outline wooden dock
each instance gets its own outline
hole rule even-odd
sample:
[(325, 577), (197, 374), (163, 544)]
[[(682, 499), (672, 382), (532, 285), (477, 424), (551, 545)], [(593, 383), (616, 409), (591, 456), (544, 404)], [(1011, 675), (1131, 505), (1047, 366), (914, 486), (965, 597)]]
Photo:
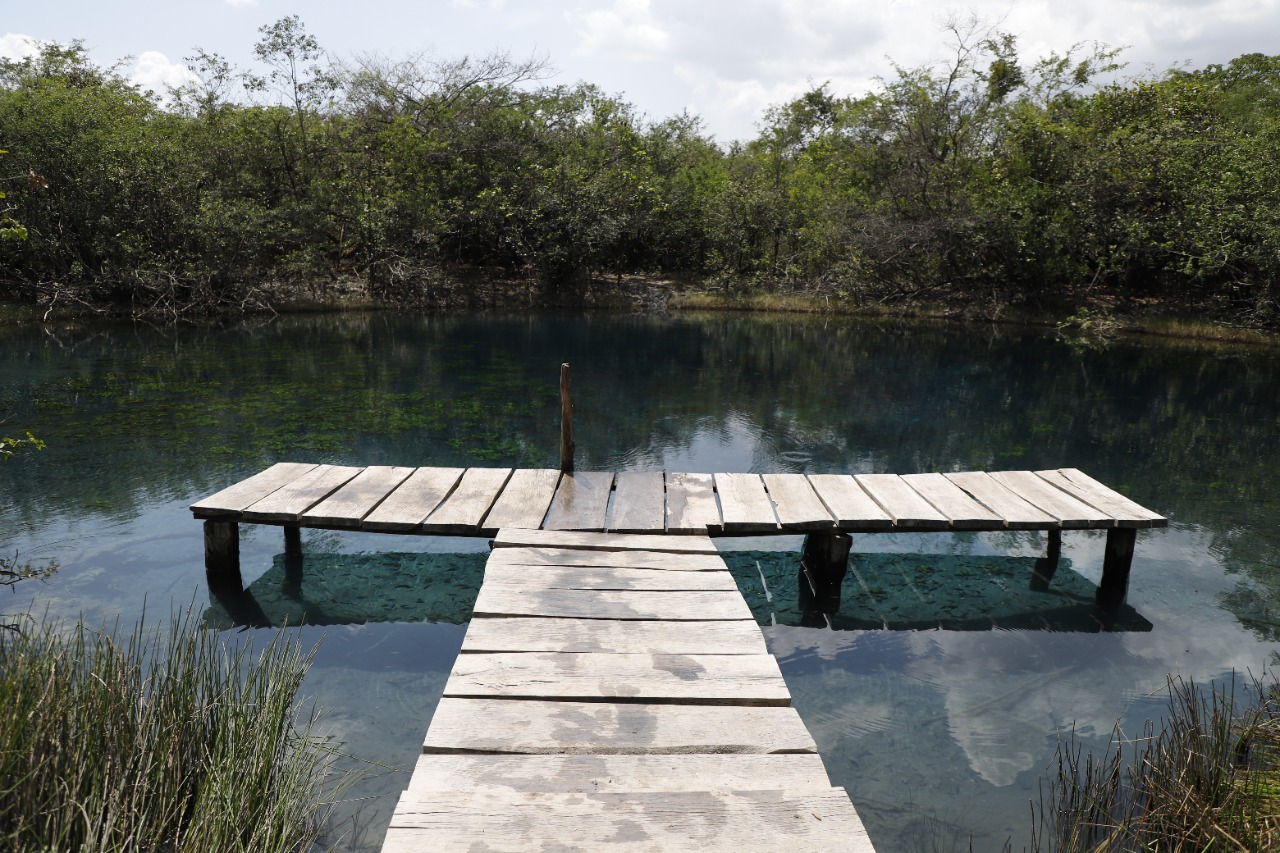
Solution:
[(426, 736), (423, 754), (390, 822), (383, 849), (387, 853), (466, 850), (733, 850), (821, 849), (873, 853), (873, 848), (847, 793), (831, 786), (812, 739), (794, 709), (781, 673), (732, 578), (709, 538), (519, 530), (498, 532), (464, 643)]

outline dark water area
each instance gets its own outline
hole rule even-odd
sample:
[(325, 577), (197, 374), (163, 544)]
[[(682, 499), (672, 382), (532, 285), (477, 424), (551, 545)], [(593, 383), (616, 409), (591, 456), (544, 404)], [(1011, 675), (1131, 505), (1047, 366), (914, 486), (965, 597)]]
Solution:
[(212, 601), (203, 581), (201, 528), (188, 504), (274, 461), (412, 465), (556, 465), (559, 439), (558, 365), (573, 364), (580, 469), (895, 473), (1076, 466), (1170, 518), (1170, 528), (1139, 533), (1128, 604), (1113, 624), (1100, 625), (1089, 606), (1102, 565), (1103, 535), (1068, 531), (1052, 584), (1032, 588), (1043, 533), (858, 535), (838, 610), (825, 616), (806, 601), (797, 578), (799, 537), (721, 540), (721, 546), (780, 664), (834, 783), (847, 787), (879, 851), (1023, 848), (1029, 836), (1029, 808), (1060, 734), (1074, 730), (1087, 746), (1101, 747), (1117, 722), (1131, 736), (1162, 712), (1168, 674), (1211, 684), (1271, 668), (1280, 648), (1280, 353), (1129, 339), (1089, 348), (1035, 330), (751, 316), (435, 318), (366, 314), (305, 316), (195, 330), (108, 326), (0, 330), (0, 432), (35, 431), (50, 447), (0, 464), (0, 550), (62, 564), (48, 583), (23, 582), (0, 602), (0, 612), (128, 624), (189, 606), (231, 642), (248, 642), (286, 621), (321, 648), (303, 689), (325, 712), (325, 729), (352, 754), (383, 765), (344, 812), (350, 849), (376, 849), (461, 643), (484, 563), (483, 540), (304, 531), (302, 563), (291, 563), (277, 527), (243, 527), (242, 570), (251, 595), (238, 602)]

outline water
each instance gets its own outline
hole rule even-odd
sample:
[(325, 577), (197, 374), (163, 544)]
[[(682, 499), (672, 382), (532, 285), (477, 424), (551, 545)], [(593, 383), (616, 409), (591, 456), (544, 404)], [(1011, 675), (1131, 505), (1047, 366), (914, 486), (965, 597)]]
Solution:
[(0, 550), (62, 564), (49, 583), (23, 582), (0, 603), (0, 610), (127, 624), (193, 605), (207, 624), (239, 642), (271, 629), (248, 627), (304, 618), (303, 639), (323, 642), (304, 689), (325, 710), (327, 730), (352, 753), (384, 766), (344, 812), (348, 847), (375, 850), (462, 640), (485, 550), (482, 540), (305, 531), (303, 566), (288, 563), (278, 528), (244, 526), (241, 568), (252, 599), (212, 602), (203, 584), (201, 530), (186, 505), (276, 460), (354, 464), (555, 466), (559, 454), (558, 365), (573, 364), (579, 468), (832, 472), (1078, 467), (1172, 519), (1169, 529), (1139, 533), (1128, 606), (1113, 626), (1099, 626), (1088, 604), (1102, 564), (1102, 534), (1066, 532), (1061, 565), (1048, 591), (1030, 589), (1041, 533), (859, 535), (839, 611), (828, 621), (805, 602), (795, 576), (797, 536), (721, 542), (836, 784), (847, 786), (880, 851), (997, 850), (1008, 837), (1019, 850), (1028, 839), (1028, 808), (1062, 731), (1101, 747), (1117, 720), (1130, 733), (1161, 713), (1167, 674), (1220, 684), (1234, 671), (1262, 673), (1280, 654), (1280, 401), (1276, 351), (1132, 341), (1085, 348), (1038, 331), (744, 316), (430, 319), (378, 314), (298, 317), (195, 330), (95, 325), (0, 331), (0, 408), (9, 434), (30, 427), (50, 446), (0, 464)]

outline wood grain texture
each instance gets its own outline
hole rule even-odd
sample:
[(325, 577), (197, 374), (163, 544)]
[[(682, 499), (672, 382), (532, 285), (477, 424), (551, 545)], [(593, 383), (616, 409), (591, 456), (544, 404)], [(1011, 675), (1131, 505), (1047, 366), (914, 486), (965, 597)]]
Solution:
[(317, 464), (281, 462), (275, 464), (264, 470), (230, 486), (191, 505), (190, 509), (197, 518), (216, 518), (222, 516), (238, 516), (243, 510), (316, 468)]
[(793, 708), (578, 702), (497, 699), (466, 699), (446, 697), (437, 705), (424, 744), (424, 753), (484, 752), (489, 753), (567, 754), (804, 753), (816, 753), (816, 745)]
[(383, 849), (385, 853), (407, 853), (411, 851), (505, 851), (560, 850), (695, 851), (742, 853), (749, 851), (820, 850), (874, 853), (871, 842), (845, 791), (833, 788), (826, 791), (799, 791), (580, 793), (442, 792), (426, 796), (419, 802), (404, 802), (392, 816)]
[(723, 532), (727, 534), (744, 533), (770, 533), (779, 530), (778, 521), (760, 474), (728, 473), (717, 473), (713, 475), (721, 510)]
[(371, 513), (362, 521), (362, 528), (371, 531), (402, 532), (413, 532), (419, 530), (421, 524), (447, 497), (463, 475), (464, 468), (438, 468), (426, 467), (417, 469)]
[(562, 476), (543, 523), (543, 529), (558, 531), (604, 531), (608, 506), (614, 474), (610, 472), (569, 472)]
[(975, 500), (958, 486), (939, 473), (902, 474), (902, 480), (925, 499), (949, 520), (954, 529), (971, 529), (998, 530), (1004, 527), (1002, 518)]
[(946, 477), (1002, 518), (1009, 529), (1050, 529), (1059, 527), (1058, 519), (1024, 500), (984, 471), (947, 473)]
[(1117, 526), (1139, 528), (1167, 526), (1167, 519), (1129, 499), (1077, 469), (1065, 468), (1056, 470), (1036, 471), (1037, 475), (1056, 487), (1114, 517), (1117, 521)]
[(536, 566), (584, 566), (658, 569), (676, 571), (721, 571), (727, 568), (722, 558), (718, 554), (678, 553), (667, 553), (655, 551), (616, 551), (584, 550), (565, 548), (541, 548), (516, 546), (492, 549), (487, 564), (496, 565), (502, 564)]
[(318, 465), (245, 509), (241, 517), (242, 521), (279, 522), (297, 521), (303, 513), (335, 491), (363, 470), (356, 467), (324, 465)]
[(501, 697), (516, 699), (548, 699), (578, 701), (609, 700), (613, 701), (711, 705), (790, 706), (790, 693), (772, 655), (689, 655), (525, 652), (459, 655), (444, 689), (444, 696), (470, 698)]
[(626, 621), (541, 617), (475, 618), (469, 623), (462, 647), (462, 653), (516, 652), (573, 652), (679, 654), (767, 654), (763, 635), (754, 621), (743, 620), (666, 622), (662, 621)]
[(785, 529), (811, 531), (834, 530), (835, 521), (804, 474), (782, 473), (761, 475), (781, 526)]
[(660, 791), (830, 790), (830, 783), (819, 755), (801, 753), (784, 755), (718, 754), (663, 755), (494, 755), (433, 754), (419, 756), (409, 785), (399, 800), (406, 805), (436, 791), (489, 791), (588, 793)]
[(720, 531), (723, 523), (715, 496), (713, 475), (700, 473), (677, 473), (669, 472), (665, 475), (666, 491), (667, 533), (685, 535), (703, 535)]
[(503, 529), (494, 538), (494, 547), (552, 547), (612, 551), (637, 550), (676, 553), (719, 554), (715, 546), (707, 537), (603, 533), (548, 530), (511, 530)]
[(512, 473), (512, 468), (469, 468), (462, 476), (454, 490), (434, 512), (423, 522), (422, 529), (423, 533), (448, 534), (473, 534), (479, 532), (481, 523), (492, 507)]
[(503, 527), (535, 529), (540, 527), (553, 498), (561, 473), (554, 469), (516, 469), (483, 522), (481, 531), (486, 535), (493, 535)]
[(522, 586), (507, 586), (486, 582), (478, 593), (473, 612), (475, 618), (502, 616), (539, 616), (592, 619), (642, 620), (653, 621), (752, 620), (752, 614), (739, 592), (675, 591), (670, 592), (571, 590), (540, 590)]
[(1026, 501), (1057, 518), (1063, 528), (1102, 528), (1114, 526), (1114, 520), (1105, 513), (1078, 500), (1047, 482), (1030, 471), (1004, 471), (991, 473), (992, 477)]
[(327, 498), (303, 514), (300, 520), (303, 525), (317, 525), (359, 528), (363, 520), (383, 499), (400, 485), (413, 473), (414, 469), (400, 467), (372, 466), (365, 469)]
[(624, 533), (661, 533), (665, 531), (665, 488), (662, 472), (631, 472), (618, 472), (608, 528), (611, 532)]
[(949, 527), (949, 519), (916, 493), (900, 476), (892, 474), (855, 475), (856, 482), (894, 519), (896, 529), (945, 529)]
[(738, 587), (732, 576), (727, 570), (715, 572), (701, 571), (672, 571), (660, 569), (558, 566), (528, 566), (488, 562), (485, 569), (485, 581), (505, 586), (523, 586), (533, 589), (626, 590), (670, 591), (681, 590), (737, 591)]
[(893, 518), (873, 500), (851, 475), (833, 474), (810, 474), (808, 479), (826, 508), (835, 519), (840, 530), (871, 531), (887, 529), (893, 525)]

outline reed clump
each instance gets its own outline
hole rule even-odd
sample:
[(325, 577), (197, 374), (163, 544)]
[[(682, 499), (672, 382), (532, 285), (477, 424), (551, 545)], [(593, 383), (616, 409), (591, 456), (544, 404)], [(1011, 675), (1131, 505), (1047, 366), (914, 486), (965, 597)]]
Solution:
[(1253, 682), (1250, 702), (1236, 701), (1234, 683), (1221, 690), (1208, 691), (1176, 678), (1169, 682), (1169, 713), (1159, 729), (1148, 720), (1142, 737), (1127, 741), (1117, 729), (1102, 757), (1084, 753), (1073, 737), (1059, 743), (1056, 774), (1033, 812), (1035, 827), (1033, 850), (1106, 852), (1117, 851), (1271, 851), (1280, 849), (1280, 686)]
[(305, 850), (321, 832), (328, 807), (324, 802), (330, 750), (314, 732), (315, 714), (299, 717), (296, 695), (313, 654), (280, 632), (256, 655), (245, 643), (234, 647), (216, 633), (198, 628), (187, 613), (161, 629), (138, 627), (130, 634), (86, 628), (82, 622), (65, 632), (52, 625), (30, 625), (22, 633), (0, 632), (0, 849), (103, 851), (290, 851)]

